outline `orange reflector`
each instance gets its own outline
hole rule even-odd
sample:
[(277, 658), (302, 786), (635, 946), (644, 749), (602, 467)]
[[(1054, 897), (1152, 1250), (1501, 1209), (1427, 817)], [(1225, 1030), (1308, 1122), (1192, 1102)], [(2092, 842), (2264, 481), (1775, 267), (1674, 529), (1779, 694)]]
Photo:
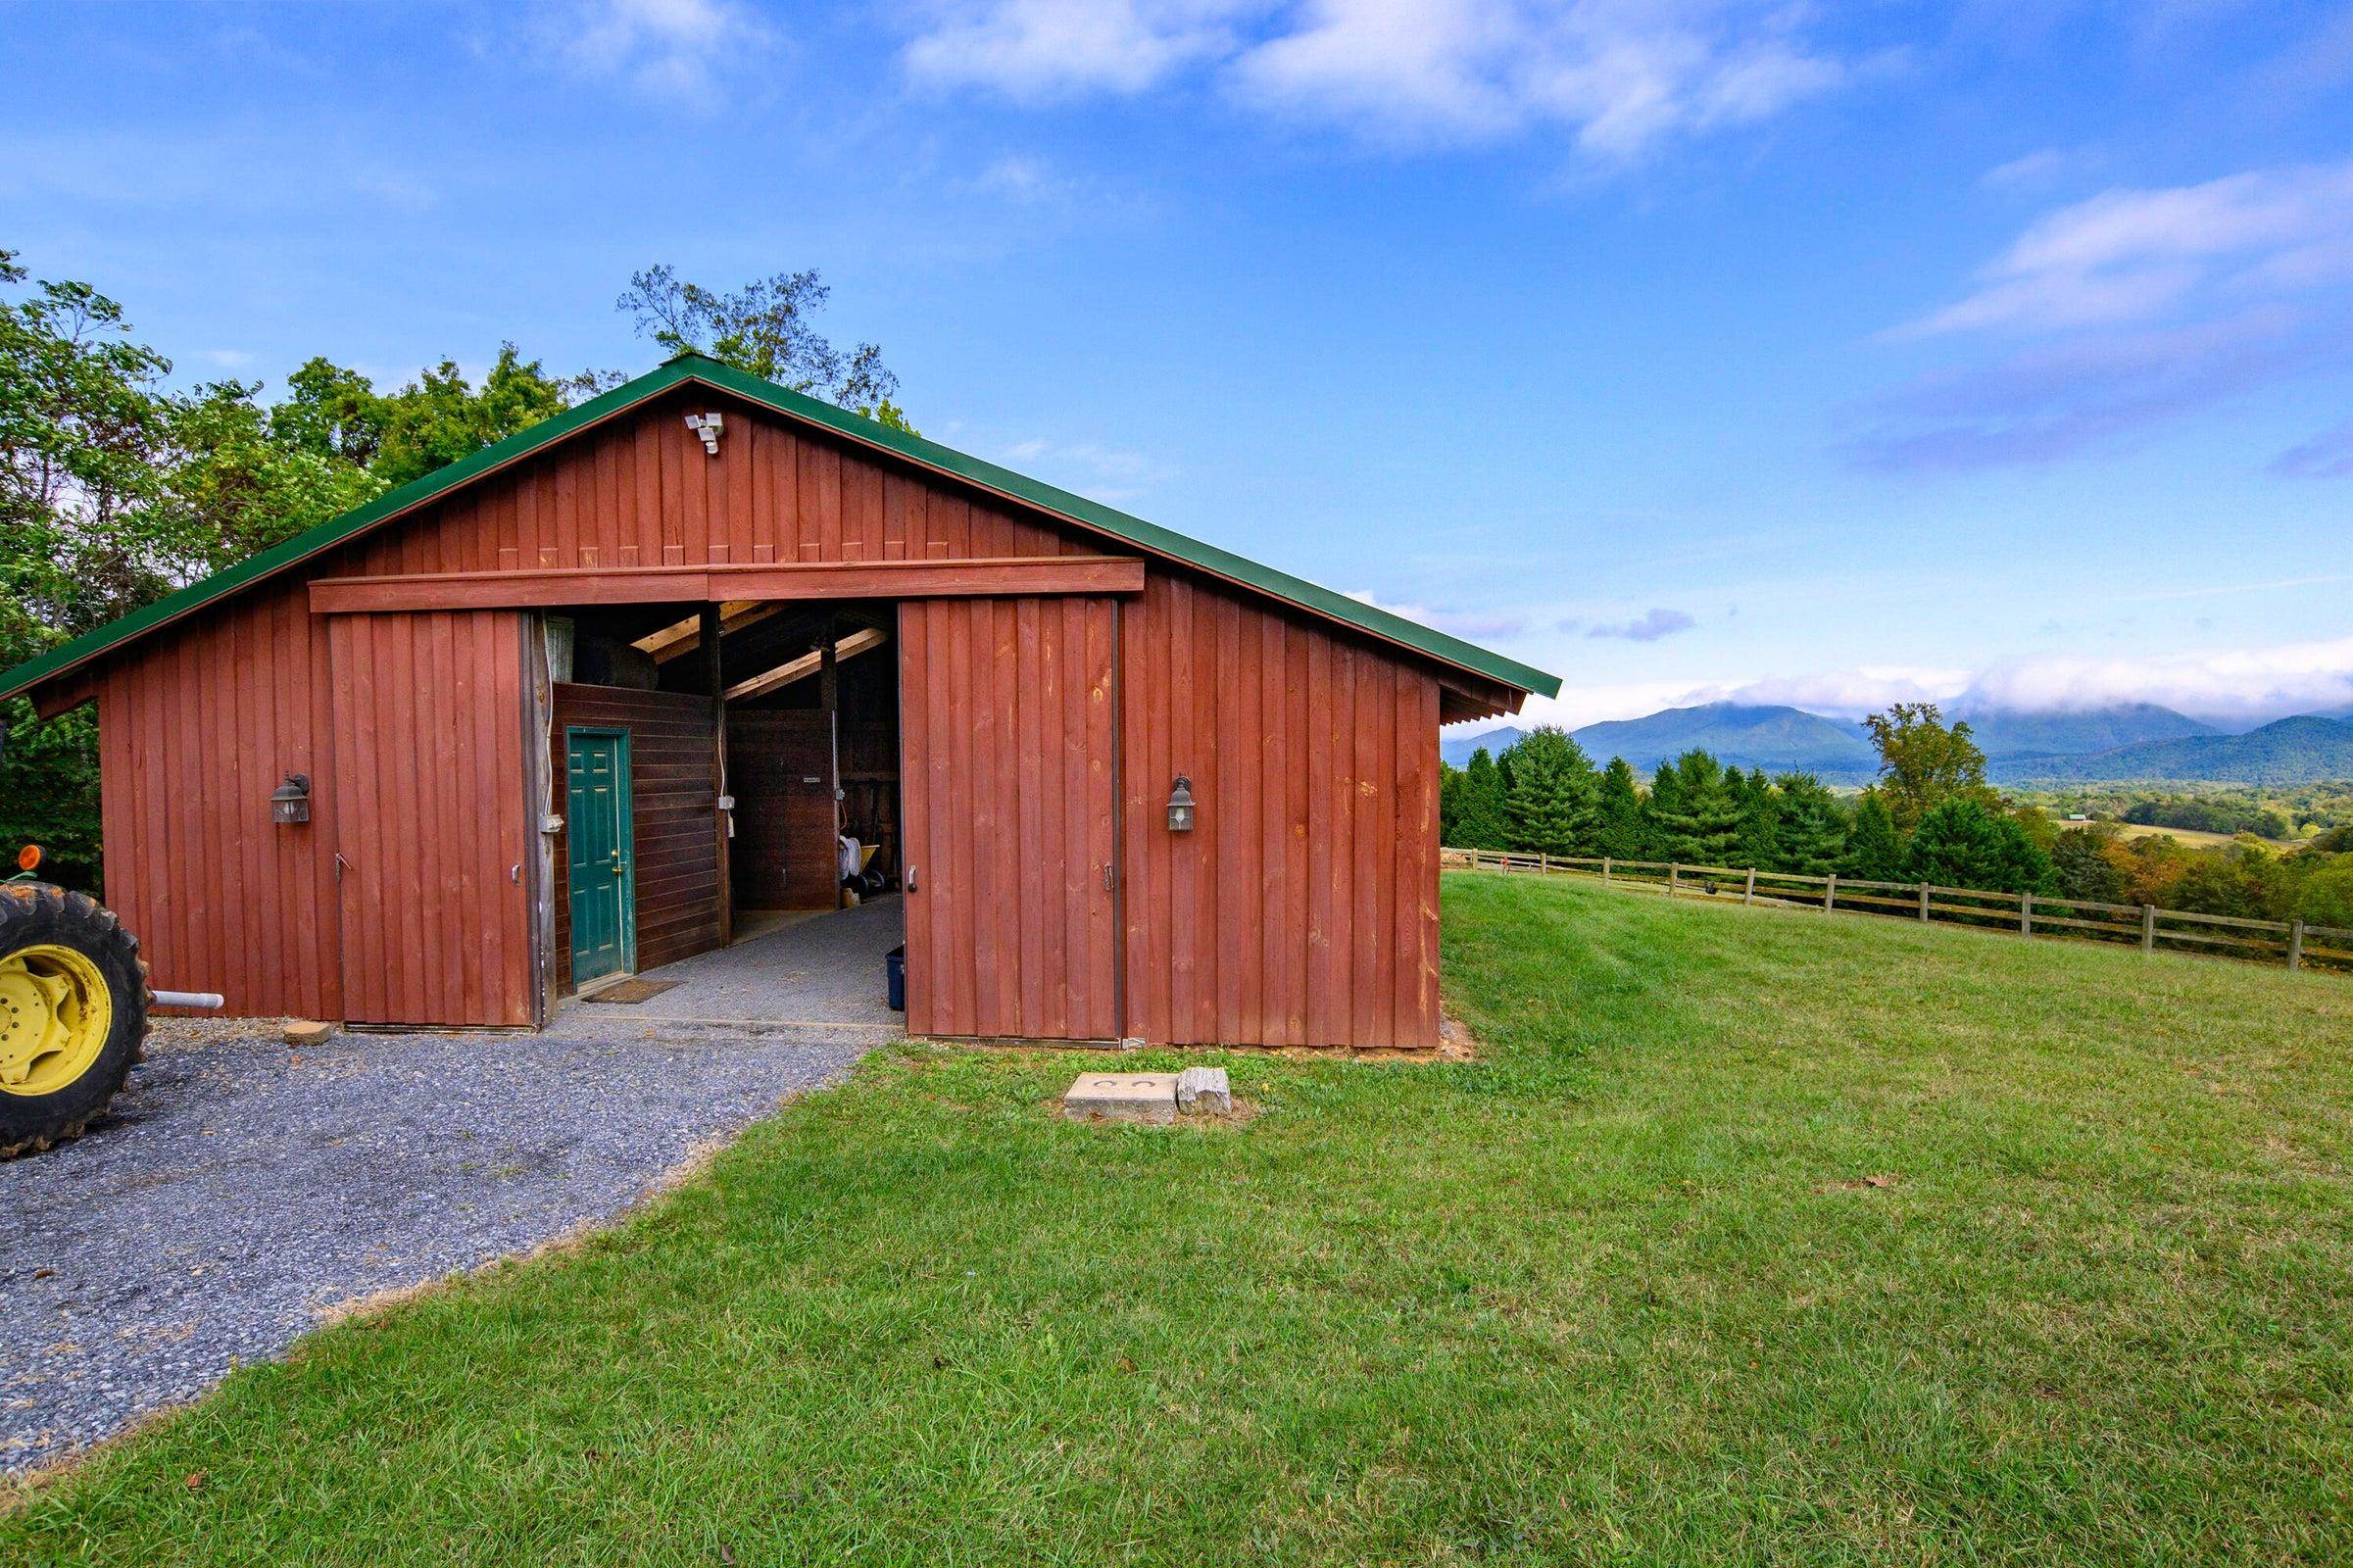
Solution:
[(28, 872), (36, 869), (42, 858), (43, 852), (39, 846), (28, 843), (21, 849), (17, 857), (17, 863), (19, 870)]

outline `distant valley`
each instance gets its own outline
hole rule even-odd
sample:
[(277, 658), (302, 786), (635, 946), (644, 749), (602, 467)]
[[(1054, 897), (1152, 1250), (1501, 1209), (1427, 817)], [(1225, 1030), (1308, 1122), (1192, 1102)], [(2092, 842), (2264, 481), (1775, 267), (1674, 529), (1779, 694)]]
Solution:
[[(1948, 716), (1966, 719), (1988, 760), (1988, 774), (2000, 783), (2175, 781), (2285, 785), (2353, 777), (2353, 713), (2294, 716), (2234, 733), (2153, 704), (2131, 704), (2069, 711), (2031, 712), (1987, 708), (1948, 710)], [(1621, 755), (1642, 774), (1692, 748), (1708, 751), (1726, 763), (1769, 772), (1809, 771), (1834, 784), (1860, 785), (1876, 777), (1877, 758), (1860, 724), (1783, 706), (1720, 702), (1584, 726), (1572, 733), (1597, 765)], [(1461, 767), (1480, 747), (1497, 755), (1521, 735), (1521, 726), (1504, 726), (1478, 735), (1444, 739), (1441, 756)]]

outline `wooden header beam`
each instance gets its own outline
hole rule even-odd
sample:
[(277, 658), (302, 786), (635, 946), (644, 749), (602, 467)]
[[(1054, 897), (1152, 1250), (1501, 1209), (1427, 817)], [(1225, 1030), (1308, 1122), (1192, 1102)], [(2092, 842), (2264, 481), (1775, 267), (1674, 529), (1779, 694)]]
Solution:
[(655, 603), (1134, 594), (1144, 590), (1145, 563), (1139, 558), (1071, 556), (773, 564), (769, 564), (618, 568), (565, 568), (317, 579), (310, 584), (311, 612), (324, 614), (447, 610), (511, 609)]

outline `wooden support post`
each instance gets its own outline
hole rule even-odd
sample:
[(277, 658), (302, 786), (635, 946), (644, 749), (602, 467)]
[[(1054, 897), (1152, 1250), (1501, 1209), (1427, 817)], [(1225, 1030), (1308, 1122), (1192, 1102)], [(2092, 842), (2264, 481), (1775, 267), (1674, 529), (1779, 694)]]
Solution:
[(709, 684), (713, 736), (713, 776), (719, 944), (723, 947), (732, 942), (731, 838), (733, 833), (733, 812), (723, 804), (730, 799), (726, 768), (727, 737), (724, 674), (722, 657), (722, 607), (716, 603), (704, 605), (700, 612), (699, 636)]
[(1925, 923), (1931, 919), (1930, 904), (1931, 885), (1925, 881), (1919, 886), (1918, 899), (1918, 910), (1920, 920)]
[(1829, 912), (1835, 909), (1835, 901), (1838, 879), (1837, 872), (1828, 874), (1826, 883), (1824, 911)]
[(2154, 952), (2155, 930), (2157, 910), (2155, 905), (2144, 905), (2142, 908), (2143, 918), (2142, 923), (2141, 948), (2144, 954)]
[(2022, 893), (2021, 898), (2020, 933), (2025, 936), (2032, 936), (2033, 906), (2034, 896), (2031, 891)]
[(1667, 896), (1673, 897), (1679, 885), (1680, 873), (1680, 865), (1676, 862), (1670, 862), (1670, 874), (1667, 887)]
[(1746, 905), (1752, 905), (1756, 876), (1756, 871), (1754, 867), (1747, 868), (1742, 903)]
[(1612, 860), (1610, 857), (1604, 856), (1601, 862), (1602, 867), (1601, 874), (1602, 881), (1606, 884), (1610, 881)]
[[(836, 651), (836, 624), (829, 616), (823, 629), (819, 653), (819, 699), (826, 728), (827, 771), (826, 785), (830, 799), (832, 831), (826, 846), (829, 859), (838, 862), (840, 851), (839, 838), (843, 830), (839, 762), (839, 662)], [(836, 905), (841, 907), (842, 897), (837, 870)]]
[(1540, 872), (1549, 873), (1550, 869), (1548, 852), (1539, 851)]
[(2290, 972), (2300, 970), (2305, 931), (2305, 921), (2298, 919), (2291, 922), (2287, 955), (2287, 966)]

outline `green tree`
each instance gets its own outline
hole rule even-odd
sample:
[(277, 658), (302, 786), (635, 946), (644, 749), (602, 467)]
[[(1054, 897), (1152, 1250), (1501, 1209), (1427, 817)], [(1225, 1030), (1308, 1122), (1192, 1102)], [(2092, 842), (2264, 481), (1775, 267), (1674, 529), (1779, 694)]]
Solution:
[(1642, 799), (1632, 768), (1624, 759), (1615, 756), (1601, 773), (1596, 787), (1593, 853), (1617, 858), (1640, 858), (1643, 852)]
[(189, 580), (216, 572), (367, 502), (387, 487), (381, 478), (336, 456), (286, 444), (276, 436), (273, 420), (256, 402), (261, 385), (229, 381), (209, 384), (173, 404), (168, 425), (172, 447), (151, 507), (151, 533), (173, 580)]
[(1681, 811), (1683, 793), (1682, 777), (1673, 761), (1662, 761), (1655, 770), (1642, 805), (1641, 823), (1642, 855), (1652, 859), (1667, 859), (1672, 845), (1673, 831), (1668, 823)]
[(1888, 881), (1896, 878), (1902, 867), (1903, 846), (1887, 805), (1877, 788), (1863, 791), (1838, 867), (1838, 875), (1862, 880)]
[(1683, 754), (1661, 776), (1667, 780), (1665, 805), (1660, 806), (1660, 786), (1654, 782), (1652, 798), (1653, 856), (1673, 861), (1723, 866), (1737, 854), (1740, 839), (1741, 806), (1715, 757), (1695, 748)]
[(2056, 891), (2056, 879), (2049, 857), (2036, 847), (2014, 819), (1988, 810), (1977, 801), (1956, 799), (1943, 801), (1925, 815), (1905, 847), (1900, 879), (1951, 887), (2019, 893)]
[[(8, 667), (149, 601), (173, 586), (165, 555), (151, 546), (146, 509), (159, 491), (159, 467), (170, 448), (171, 401), (161, 385), (172, 367), (162, 355), (131, 340), (121, 307), (85, 283), (43, 280), (0, 309), (0, 667)], [(44, 875), (95, 891), (100, 877), (96, 726), (87, 709), (42, 723), (25, 698), (0, 702), (0, 836), (42, 843), (52, 854)], [(0, 286), (23, 286), (29, 276), (11, 252), (0, 251)]]
[(2100, 822), (2059, 831), (2050, 852), (2054, 865), (2057, 892), (2064, 897), (2101, 903), (2122, 903), (2128, 890), (2128, 876), (2111, 852), (2122, 836), (2112, 824)]
[(863, 342), (844, 352), (811, 325), (811, 318), (826, 307), (831, 293), (816, 271), (778, 272), (726, 294), (679, 278), (670, 265), (659, 264), (634, 273), (616, 308), (632, 316), (637, 330), (674, 352), (697, 352), (912, 433), (913, 428), (896, 400), (899, 378), (883, 365), (880, 346)]
[(1985, 782), (1985, 760), (1966, 721), (1944, 726), (1936, 704), (1899, 704), (1863, 721), (1881, 758), (1879, 787), (1898, 832), (1909, 833), (1937, 806), (1953, 800), (1972, 801), (1991, 812), (2000, 808), (1999, 797)]
[(1736, 767), (1727, 770), (1726, 780), (1739, 811), (1738, 835), (1731, 865), (1779, 870), (1783, 856), (1782, 803), (1761, 767), (1744, 772)]
[(1812, 773), (1796, 772), (1782, 775), (1778, 781), (1780, 827), (1778, 869), (1821, 877), (1838, 869), (1847, 835), (1847, 818), (1831, 793)]
[(2299, 891), (2294, 916), (2314, 925), (2353, 930), (2353, 858), (2327, 866), (2306, 876)]
[(1520, 737), (1505, 754), (1506, 784), (1504, 804), (1511, 849), (1561, 856), (1580, 855), (1590, 846), (1597, 789), (1595, 774), (1581, 747), (1558, 726), (1541, 726)]
[(1505, 808), (1505, 794), (1501, 774), (1487, 748), (1477, 748), (1461, 777), (1455, 834), (1448, 842), (1455, 847), (1498, 851), (1509, 848), (1509, 833)]
[(549, 375), (538, 360), (524, 361), (514, 344), (506, 342), (479, 388), (472, 386), (456, 361), (446, 360), (419, 372), (417, 379), (381, 401), (379, 443), (368, 467), (376, 479), (392, 489), (435, 471), (566, 410), (581, 390), (598, 379), (593, 374), (566, 379)]

